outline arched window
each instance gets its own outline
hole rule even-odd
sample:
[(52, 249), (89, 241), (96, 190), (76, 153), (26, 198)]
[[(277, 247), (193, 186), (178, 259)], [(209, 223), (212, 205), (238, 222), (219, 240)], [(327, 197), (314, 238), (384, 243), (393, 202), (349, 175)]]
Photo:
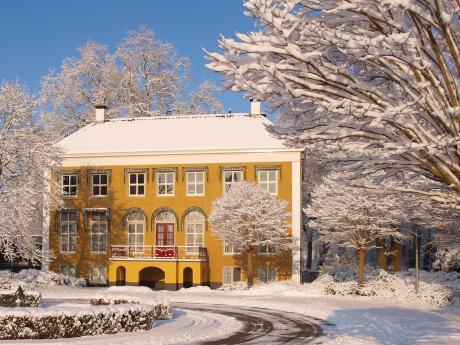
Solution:
[(191, 253), (192, 252), (194, 253), (199, 252), (199, 247), (204, 247), (204, 236), (205, 222), (205, 218), (203, 214), (197, 211), (191, 211), (186, 215), (185, 220), (186, 238), (187, 252)]
[(174, 246), (174, 230), (176, 222), (176, 217), (174, 213), (168, 210), (164, 210), (156, 215), (155, 219), (156, 231), (156, 242), (157, 246)]
[(136, 252), (143, 251), (144, 239), (145, 223), (146, 225), (145, 215), (141, 212), (136, 211), (129, 213), (126, 219), (127, 228), (128, 234), (128, 245), (134, 247)]

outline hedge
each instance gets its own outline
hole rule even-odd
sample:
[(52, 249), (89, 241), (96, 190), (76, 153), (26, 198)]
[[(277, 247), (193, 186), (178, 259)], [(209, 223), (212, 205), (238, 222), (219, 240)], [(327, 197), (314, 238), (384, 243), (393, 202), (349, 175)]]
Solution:
[[(139, 300), (134, 298), (131, 296), (112, 296), (110, 297), (104, 296), (102, 297), (96, 297), (89, 300), (90, 304), (95, 306), (102, 305), (108, 305), (131, 304), (139, 304), (140, 302)], [(154, 306), (154, 316), (156, 320), (168, 320), (172, 318), (171, 304), (168, 302), (156, 300), (152, 301), (146, 300), (142, 302)]]
[(138, 331), (151, 329), (154, 325), (155, 315), (155, 306), (144, 304), (123, 304), (121, 305), (93, 306), (87, 309), (54, 307), (44, 308), (0, 308), (0, 339), (47, 339), (66, 338)]
[(16, 289), (12, 288), (7, 290), (0, 290), (0, 307), (39, 307), (41, 300), (41, 294), (36, 291), (30, 291), (24, 290), (20, 285)]

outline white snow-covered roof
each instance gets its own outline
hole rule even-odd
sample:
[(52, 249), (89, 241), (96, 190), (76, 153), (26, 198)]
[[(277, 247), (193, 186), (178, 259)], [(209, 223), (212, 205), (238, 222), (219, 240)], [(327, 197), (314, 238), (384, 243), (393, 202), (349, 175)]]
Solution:
[(171, 116), (140, 118), (122, 118), (110, 120), (100, 123), (91, 123), (62, 140), (57, 145), (63, 149), (65, 155), (118, 154), (122, 153), (159, 152), (232, 150), (290, 150), (278, 139), (268, 132), (266, 126), (272, 123), (261, 115), (236, 114), (206, 115)]

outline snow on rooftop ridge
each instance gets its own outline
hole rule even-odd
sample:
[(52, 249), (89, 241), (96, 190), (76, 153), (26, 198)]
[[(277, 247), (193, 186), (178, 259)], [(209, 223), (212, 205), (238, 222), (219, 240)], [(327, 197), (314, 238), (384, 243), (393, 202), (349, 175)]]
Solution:
[(60, 141), (57, 145), (67, 154), (99, 154), (147, 152), (168, 152), (234, 150), (265, 150), (269, 149), (280, 150), (289, 149), (281, 140), (270, 133), (267, 127), (273, 124), (261, 114), (236, 113), (220, 114), (173, 115), (150, 117), (128, 118), (118, 118), (101, 122), (94, 122), (89, 124)]
[(250, 118), (267, 119), (262, 115), (253, 115), (249, 113), (223, 113), (217, 114), (211, 113), (209, 114), (205, 114), (183, 115), (165, 115), (146, 117), (136, 117), (116, 118), (107, 120), (104, 122), (118, 122), (144, 120), (168, 120), (181, 119), (204, 118), (235, 118), (239, 117)]

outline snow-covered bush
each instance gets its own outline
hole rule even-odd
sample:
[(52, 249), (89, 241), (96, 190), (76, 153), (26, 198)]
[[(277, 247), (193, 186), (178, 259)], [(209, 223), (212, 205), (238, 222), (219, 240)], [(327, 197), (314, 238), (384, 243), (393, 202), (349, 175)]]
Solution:
[(41, 300), (41, 294), (36, 291), (32, 291), (24, 290), (20, 285), (16, 288), (11, 288), (7, 290), (0, 290), (0, 307), (14, 307), (18, 306), (23, 307), (39, 307)]
[(141, 301), (141, 298), (132, 296), (124, 296), (98, 296), (90, 299), (90, 304), (95, 306), (102, 305), (109, 305), (132, 304), (138, 304), (142, 303), (147, 304), (154, 306), (154, 318), (157, 320), (168, 320), (172, 318), (171, 305), (169, 301), (163, 301), (155, 299), (146, 299)]
[(354, 280), (356, 276), (356, 271), (336, 267), (324, 271), (317, 280), (310, 284), (314, 288), (323, 289), (325, 294), (334, 295), (351, 295), (370, 296), (396, 298), (399, 300), (405, 300), (422, 301), (427, 304), (438, 305), (460, 305), (460, 273), (432, 272), (420, 271), (420, 292), (416, 296), (414, 284), (415, 273), (412, 269), (406, 272), (400, 272), (391, 274), (383, 270), (369, 270), (366, 274), (368, 278), (361, 288), (359, 287)]
[(45, 339), (66, 338), (97, 335), (102, 334), (112, 334), (126, 332), (131, 332), (151, 329), (154, 325), (155, 306), (144, 304), (127, 304), (125, 305), (96, 306), (86, 309), (64, 309), (56, 307), (44, 308), (2, 308), (0, 314), (0, 339)]
[(249, 289), (247, 282), (239, 281), (228, 284), (224, 284), (220, 286), (217, 290), (224, 291), (240, 291)]
[(70, 277), (50, 271), (43, 271), (32, 269), (25, 270), (21, 270), (18, 274), (10, 271), (0, 271), (0, 288), (9, 288), (18, 284), (27, 288), (42, 288), (50, 286), (61, 286), (82, 287), (86, 285), (86, 281), (82, 278)]
[(436, 252), (435, 259), (433, 263), (433, 270), (437, 271), (456, 272), (460, 272), (460, 249), (441, 249)]

